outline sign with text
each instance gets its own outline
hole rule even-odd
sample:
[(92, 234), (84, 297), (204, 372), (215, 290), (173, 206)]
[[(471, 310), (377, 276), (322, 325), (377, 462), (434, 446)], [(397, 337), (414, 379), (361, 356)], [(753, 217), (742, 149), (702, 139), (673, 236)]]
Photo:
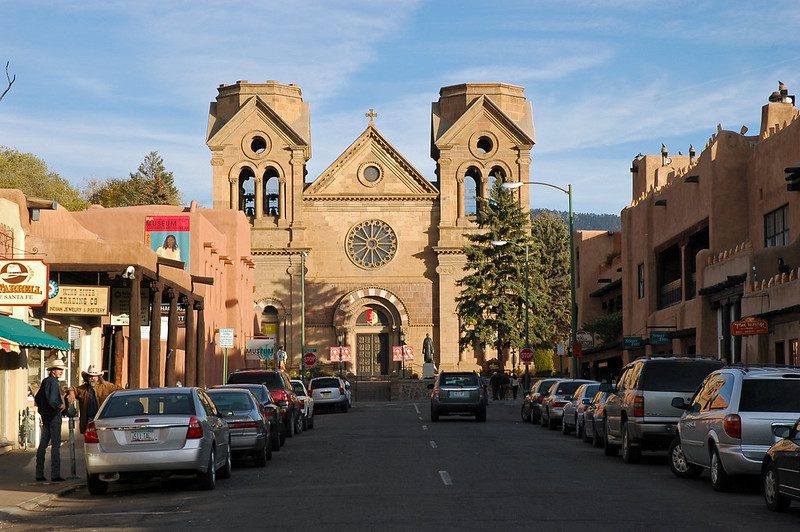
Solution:
[(31, 306), (38, 307), (43, 305), (48, 298), (49, 267), (42, 259), (20, 259), (16, 260), (0, 260), (0, 305), (15, 306)]
[(734, 336), (742, 336), (768, 334), (769, 332), (769, 325), (767, 320), (753, 316), (749, 316), (731, 323), (731, 334)]
[[(113, 287), (111, 290), (110, 315), (111, 313), (110, 325), (121, 325), (125, 326), (129, 325), (130, 315), (130, 311), (131, 289), (127, 287)], [(141, 288), (141, 294), (140, 319), (142, 323), (149, 323), (149, 294), (147, 288)]]
[(179, 216), (146, 216), (145, 221), (145, 243), (160, 257), (184, 262), (186, 271), (190, 271), (190, 218), (187, 214)]
[(532, 362), (534, 358), (534, 351), (530, 348), (527, 347), (520, 350), (520, 359), (522, 363), (528, 364)]
[(650, 331), (649, 339), (651, 345), (669, 345), (671, 342), (671, 335), (670, 331)]
[(104, 286), (60, 285), (58, 293), (55, 298), (48, 300), (47, 309), (48, 314), (59, 315), (70, 315), (103, 316), (109, 314), (110, 287)]
[(233, 328), (219, 328), (219, 339), (218, 344), (220, 348), (233, 348), (235, 344), (234, 342), (235, 332)]
[(623, 337), (623, 349), (637, 349), (644, 348), (645, 343), (644, 338), (638, 337)]
[(275, 338), (254, 338), (246, 341), (246, 351), (245, 356), (246, 360), (264, 360), (268, 361), (273, 359), (275, 350)]
[(592, 334), (584, 330), (577, 330), (576, 333), (576, 341), (581, 344), (583, 349), (591, 349), (594, 345), (594, 339)]
[(303, 359), (305, 367), (312, 367), (316, 364), (317, 360), (317, 357), (315, 353), (311, 352), (306, 352)]
[(392, 346), (393, 362), (414, 361), (414, 351), (412, 346), (408, 345), (402, 346)]

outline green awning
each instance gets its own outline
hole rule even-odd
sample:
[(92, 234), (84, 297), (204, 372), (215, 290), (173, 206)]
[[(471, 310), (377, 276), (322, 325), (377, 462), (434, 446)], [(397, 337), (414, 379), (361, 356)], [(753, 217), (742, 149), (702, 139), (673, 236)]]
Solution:
[(21, 346), (65, 350), (70, 350), (69, 343), (42, 331), (20, 320), (3, 315), (0, 315), (0, 340), (5, 339), (18, 344)]

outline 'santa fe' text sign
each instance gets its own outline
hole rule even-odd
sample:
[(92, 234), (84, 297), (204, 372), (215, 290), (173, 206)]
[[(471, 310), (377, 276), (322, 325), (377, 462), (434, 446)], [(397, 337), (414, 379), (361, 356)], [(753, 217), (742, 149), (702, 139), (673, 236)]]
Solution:
[(47, 299), (48, 293), (49, 267), (40, 259), (20, 259), (16, 260), (0, 260), (0, 305), (19, 306), (42, 306)]

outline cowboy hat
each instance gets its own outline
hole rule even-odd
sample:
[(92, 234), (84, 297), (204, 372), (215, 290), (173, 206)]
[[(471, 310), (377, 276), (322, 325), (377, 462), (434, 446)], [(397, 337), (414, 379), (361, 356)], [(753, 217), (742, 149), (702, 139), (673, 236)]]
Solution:
[(105, 371), (97, 371), (96, 365), (92, 364), (89, 366), (86, 371), (82, 372), (82, 377), (86, 378), (90, 376), (102, 376)]
[(56, 369), (66, 370), (66, 366), (64, 365), (63, 361), (57, 359), (50, 363), (47, 367), (47, 371), (53, 370)]

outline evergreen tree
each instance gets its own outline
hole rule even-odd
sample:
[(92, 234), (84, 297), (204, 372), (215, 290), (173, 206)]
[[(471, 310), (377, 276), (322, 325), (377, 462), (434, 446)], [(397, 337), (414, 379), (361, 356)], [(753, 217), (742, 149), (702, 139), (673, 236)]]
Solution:
[(146, 156), (135, 173), (131, 173), (128, 179), (108, 179), (104, 181), (90, 181), (87, 187), (87, 197), (90, 202), (108, 207), (119, 207), (139, 205), (180, 205), (180, 195), (174, 184), (173, 172), (166, 171), (163, 160), (155, 150)]
[(567, 225), (559, 216), (545, 212), (533, 219), (531, 226), (531, 236), (536, 245), (532, 249), (529, 257), (530, 267), (530, 292), (535, 293), (537, 304), (531, 320), (531, 338), (536, 338), (536, 345), (547, 345), (551, 346), (564, 341), (569, 337), (571, 326), (571, 315), (569, 230)]
[[(477, 219), (481, 232), (467, 235), (468, 243), (463, 250), (467, 260), (464, 270), (468, 274), (457, 282), (462, 291), (456, 299), (458, 315), (460, 319), (459, 342), (461, 350), (471, 346), (483, 349), (489, 344), (497, 349), (499, 362), (503, 364), (505, 350), (511, 346), (519, 347), (524, 341), (525, 284), (525, 245), (531, 249), (534, 245), (528, 232), (528, 211), (520, 208), (514, 194), (501, 187), (502, 181), (498, 178), (491, 193), (492, 201), (478, 198)], [(507, 241), (507, 245), (493, 246), (492, 241)]]

